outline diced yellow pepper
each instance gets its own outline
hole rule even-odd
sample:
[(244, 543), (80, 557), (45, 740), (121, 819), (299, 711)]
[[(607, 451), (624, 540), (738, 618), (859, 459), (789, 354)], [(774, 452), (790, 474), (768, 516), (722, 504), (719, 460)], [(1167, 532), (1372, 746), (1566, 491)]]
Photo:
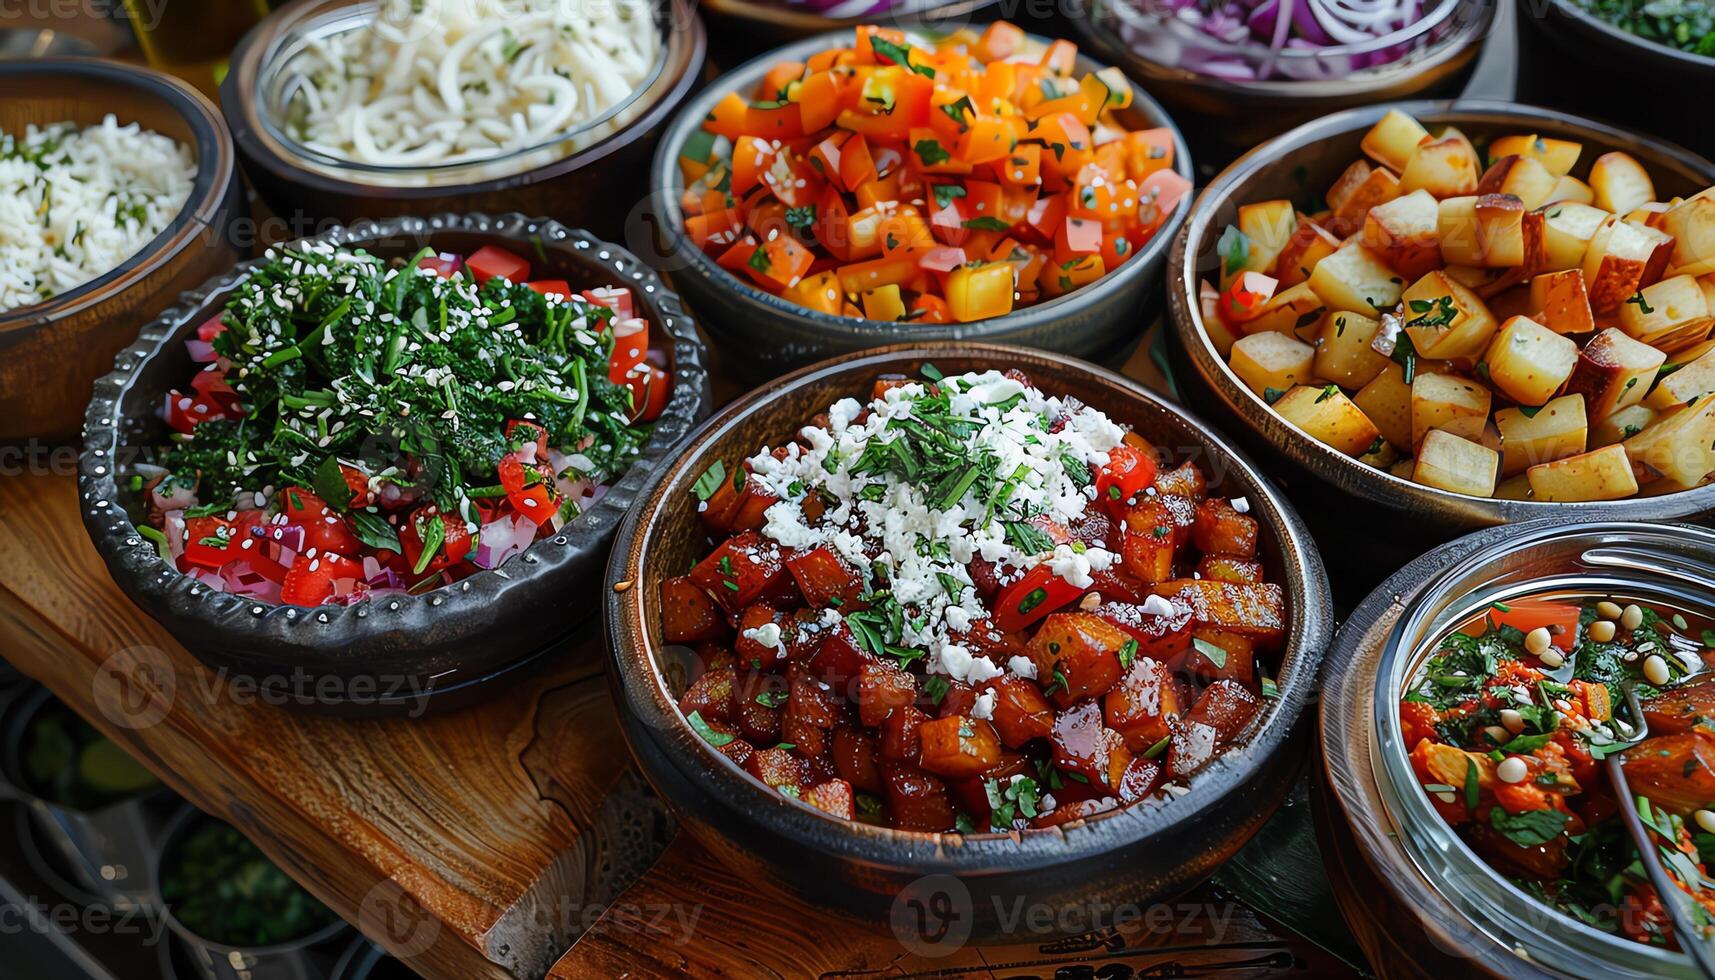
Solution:
[(988, 263), (978, 266), (964, 265), (949, 273), (946, 285), (946, 296), (952, 316), (960, 322), (969, 322), (1010, 313), (1012, 308), (1014, 287), (1012, 265), (1005, 263)]
[(787, 289), (784, 295), (788, 300), (810, 309), (838, 316), (843, 305), (838, 276), (830, 270), (816, 275), (804, 277), (795, 285)]
[(1100, 254), (1090, 254), (1077, 259), (1062, 263), (1051, 262), (1044, 266), (1037, 280), (1045, 293), (1051, 296), (1063, 295), (1100, 278), (1106, 274), (1105, 264)]
[(873, 290), (864, 292), (861, 296), (865, 316), (870, 320), (893, 321), (899, 320), (906, 312), (898, 284), (889, 284)]

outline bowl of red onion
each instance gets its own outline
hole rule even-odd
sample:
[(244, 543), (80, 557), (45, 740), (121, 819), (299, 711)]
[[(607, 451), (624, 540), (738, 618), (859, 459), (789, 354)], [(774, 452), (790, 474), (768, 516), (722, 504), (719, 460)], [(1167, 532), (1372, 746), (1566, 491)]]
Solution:
[(1070, 18), (1077, 31), (1187, 121), (1187, 135), (1204, 161), (1228, 157), (1312, 119), (1340, 109), (1379, 102), (1455, 94), (1468, 78), (1496, 15), (1496, 0), (1089, 0)]

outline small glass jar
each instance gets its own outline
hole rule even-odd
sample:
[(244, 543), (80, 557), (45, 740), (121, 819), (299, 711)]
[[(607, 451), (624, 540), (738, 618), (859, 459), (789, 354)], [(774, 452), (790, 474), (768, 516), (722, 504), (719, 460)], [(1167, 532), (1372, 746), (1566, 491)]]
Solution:
[(1601, 931), (1545, 905), (1492, 869), (1434, 809), (1409, 761), (1397, 707), (1420, 668), (1445, 635), (1494, 604), (1547, 594), (1608, 596), (1681, 608), (1708, 616), (1715, 614), (1715, 531), (1681, 525), (1612, 522), (1533, 524), (1469, 555), (1427, 583), (1405, 607), (1381, 655), (1374, 688), (1371, 760), (1386, 814), (1406, 855), (1461, 918), (1432, 923), (1450, 938), (1477, 933), (1545, 967), (1570, 975), (1624, 978), (1701, 977), (1687, 956)]

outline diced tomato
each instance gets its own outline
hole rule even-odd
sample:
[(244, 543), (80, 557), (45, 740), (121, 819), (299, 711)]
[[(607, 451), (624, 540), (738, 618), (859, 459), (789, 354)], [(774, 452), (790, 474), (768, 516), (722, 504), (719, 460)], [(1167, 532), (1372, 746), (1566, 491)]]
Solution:
[(342, 579), (358, 580), (362, 575), (362, 564), (329, 552), (310, 557), (301, 554), (286, 573), (280, 595), (281, 602), (288, 605), (309, 606), (320, 605), (335, 594), (336, 582)]
[(220, 333), (224, 332), (226, 328), (223, 321), (224, 313), (217, 313), (197, 327), (196, 334), (198, 339), (205, 342), (212, 342)]
[(187, 434), (192, 433), (196, 425), (204, 421), (226, 417), (226, 410), (217, 402), (201, 394), (188, 395), (175, 389), (169, 391), (164, 398), (162, 415), (167, 425), (175, 431)]
[(230, 523), (220, 516), (206, 516), (186, 519), (184, 531), (184, 549), (182, 560), (184, 566), (218, 569), (236, 557), (235, 549), (228, 549), (235, 531)]
[(457, 275), (463, 266), (463, 261), (454, 253), (442, 253), (426, 256), (418, 260), (417, 267), (431, 270), (441, 277), (450, 279)]
[(489, 244), (480, 248), (467, 259), (466, 264), (479, 284), (491, 278), (499, 277), (515, 283), (522, 283), (527, 280), (530, 266), (526, 260), (506, 250)]
[(624, 381), (630, 392), (633, 409), (632, 422), (650, 422), (656, 420), (665, 410), (671, 395), (671, 381), (666, 372), (652, 365), (644, 364), (641, 371), (633, 371)]
[[(1527, 634), (1538, 628), (1548, 628), (1553, 645), (1570, 652), (1577, 644), (1580, 610), (1579, 606), (1542, 600), (1519, 600), (1508, 603), (1495, 603), (1485, 616), (1497, 626), (1509, 626)], [(1485, 620), (1463, 627), (1462, 632), (1475, 636), (1480, 635), (1488, 628)]]
[(553, 488), (539, 478), (532, 484), (525, 468), (515, 454), (510, 453), (502, 458), (497, 468), (499, 479), (509, 501), (515, 510), (540, 526), (549, 525), (558, 515), (559, 507)]
[[(456, 515), (442, 513), (435, 504), (425, 504), (417, 509), (397, 530), (405, 558), (413, 575), (432, 574), (454, 566), (465, 559), (471, 549), (471, 538), (466, 523)], [(434, 520), (442, 524), (442, 541), (425, 560), (425, 535), (433, 536), (429, 528)]]
[(615, 314), (614, 319), (620, 320), (633, 318), (633, 298), (631, 292), (623, 287), (611, 286), (603, 286), (582, 291), (581, 296), (592, 304), (612, 309)]
[(1122, 445), (1109, 450), (1109, 461), (1101, 466), (1096, 476), (1097, 499), (1105, 510), (1116, 517), (1122, 517), (1132, 500), (1154, 484), (1157, 473), (1157, 464), (1155, 459), (1128, 446)]
[(312, 548), (322, 553), (331, 552), (349, 556), (357, 553), (361, 543), (352, 532), (343, 516), (328, 506), (322, 499), (303, 487), (292, 486), (280, 491), (281, 511), (290, 523), (303, 529), (306, 552)]
[(524, 283), (528, 288), (544, 295), (555, 295), (565, 298), (573, 295), (570, 285), (566, 280), (540, 280)]
[(643, 361), (649, 346), (648, 322), (641, 318), (632, 317), (622, 320), (616, 320), (613, 325), (614, 346), (609, 368), (609, 380), (615, 384), (624, 384), (633, 369)]

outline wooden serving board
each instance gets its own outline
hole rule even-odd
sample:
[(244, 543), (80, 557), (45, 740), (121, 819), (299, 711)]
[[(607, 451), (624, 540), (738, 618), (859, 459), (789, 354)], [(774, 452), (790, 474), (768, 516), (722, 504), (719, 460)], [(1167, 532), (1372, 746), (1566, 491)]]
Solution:
[[(258, 701), (252, 689), (205, 668), (114, 585), (80, 525), (70, 452), (46, 453), (43, 472), (0, 478), (0, 650), (14, 665), (51, 689), (193, 803), (235, 824), (312, 893), (425, 976), (803, 975), (966, 974), (1101, 976), (1300, 973), (1318, 963), (1317, 975), (1342, 971), (1336, 961), (1208, 886), (1113, 933), (1039, 945), (960, 949), (940, 958), (910, 954), (888, 931), (801, 908), (765, 883), (742, 881), (683, 839), (660, 851), (672, 828), (632, 768), (608, 692), (598, 625), (592, 621), (544, 672), (473, 708), (428, 717), (354, 721), (308, 715)], [(1126, 371), (1161, 385), (1144, 345)]]

